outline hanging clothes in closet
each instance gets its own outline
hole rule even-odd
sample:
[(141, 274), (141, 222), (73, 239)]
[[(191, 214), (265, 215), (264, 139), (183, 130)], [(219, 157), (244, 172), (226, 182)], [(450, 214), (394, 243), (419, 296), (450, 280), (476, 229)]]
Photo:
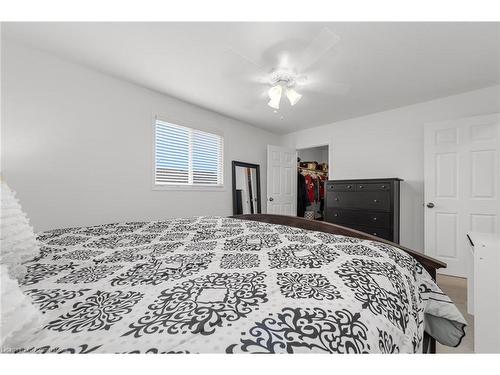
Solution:
[(304, 214), (309, 203), (305, 176), (299, 172), (298, 171), (298, 175), (297, 182), (298, 180), (297, 195), (297, 216), (302, 217), (304, 217)]
[(320, 169), (306, 168), (312, 166), (319, 166), (319, 164), (315, 162), (309, 162), (305, 163), (299, 163), (298, 167), (297, 206), (297, 216), (304, 217), (306, 212), (308, 212), (307, 216), (316, 219), (322, 219), (324, 206), (324, 183), (327, 179), (327, 171)]

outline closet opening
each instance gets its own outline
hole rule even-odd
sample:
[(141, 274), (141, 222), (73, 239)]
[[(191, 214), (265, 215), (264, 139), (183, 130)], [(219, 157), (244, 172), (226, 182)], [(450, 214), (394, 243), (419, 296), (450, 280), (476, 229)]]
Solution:
[(312, 220), (324, 220), (325, 183), (329, 177), (329, 145), (324, 145), (301, 149), (297, 149), (297, 216)]

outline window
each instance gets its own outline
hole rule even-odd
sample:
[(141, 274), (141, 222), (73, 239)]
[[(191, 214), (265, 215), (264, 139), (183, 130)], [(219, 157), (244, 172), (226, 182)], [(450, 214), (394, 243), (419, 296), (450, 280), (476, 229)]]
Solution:
[(168, 123), (157, 119), (155, 123), (155, 185), (213, 186), (223, 186), (223, 136)]

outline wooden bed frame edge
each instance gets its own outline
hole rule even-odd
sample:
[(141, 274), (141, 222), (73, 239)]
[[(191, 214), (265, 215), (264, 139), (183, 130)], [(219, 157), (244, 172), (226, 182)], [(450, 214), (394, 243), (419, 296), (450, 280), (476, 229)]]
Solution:
[(440, 268), (446, 268), (446, 263), (428, 256), (422, 253), (405, 247), (393, 242), (362, 232), (349, 228), (327, 222), (310, 220), (299, 217), (295, 217), (282, 215), (268, 214), (245, 214), (230, 216), (233, 218), (245, 220), (249, 220), (289, 226), (309, 230), (347, 236), (375, 241), (391, 245), (404, 251), (420, 262), (425, 269), (430, 273), (431, 277), (435, 280), (436, 276), (436, 270)]
[[(309, 230), (347, 236), (375, 241), (391, 245), (404, 251), (417, 260), (429, 273), (434, 280), (436, 280), (436, 270), (440, 268), (446, 268), (446, 263), (428, 256), (422, 253), (405, 247), (393, 242), (362, 232), (338, 225), (326, 222), (310, 220), (299, 217), (271, 214), (244, 214), (242, 215), (234, 215), (229, 217), (244, 220), (248, 220), (283, 225)], [(424, 353), (436, 353), (436, 340), (424, 332), (423, 347)]]

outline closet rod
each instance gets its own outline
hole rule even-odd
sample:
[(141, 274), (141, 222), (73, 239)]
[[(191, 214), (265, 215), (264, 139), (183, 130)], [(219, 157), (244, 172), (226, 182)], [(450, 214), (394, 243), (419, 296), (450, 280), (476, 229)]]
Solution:
[(298, 166), (298, 170), (299, 169), (302, 171), (314, 172), (315, 173), (328, 174), (328, 171), (325, 171), (313, 169), (306, 168)]

